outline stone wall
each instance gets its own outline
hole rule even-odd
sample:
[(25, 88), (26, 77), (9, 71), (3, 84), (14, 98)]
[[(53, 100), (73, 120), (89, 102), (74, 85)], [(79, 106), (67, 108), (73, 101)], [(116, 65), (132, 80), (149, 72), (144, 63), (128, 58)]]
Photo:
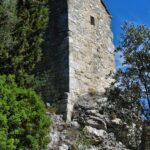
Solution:
[(104, 92), (105, 87), (108, 87), (110, 82), (112, 80), (110, 76), (111, 72), (114, 72), (114, 53), (113, 36), (111, 30), (111, 17), (105, 7), (101, 0), (49, 0), (50, 12), (50, 21), (48, 26), (45, 46), (44, 59), (44, 63), (42, 67), (46, 68), (46, 70), (50, 69), (54, 74), (54, 79), (51, 83), (56, 92), (56, 93), (60, 95), (58, 99), (58, 109), (61, 114), (67, 114), (67, 119), (71, 121), (71, 114), (73, 107), (77, 100), (79, 96), (85, 93), (89, 93), (89, 90), (100, 92)]
[(108, 87), (111, 81), (111, 77), (109, 77), (110, 73), (114, 71), (115, 66), (114, 65), (114, 53), (113, 37), (111, 29), (111, 18), (102, 2), (99, 0), (68, 0), (68, 9), (69, 37), (69, 76), (70, 84), (69, 82), (70, 92), (68, 102), (68, 119), (70, 118), (73, 105), (76, 101), (77, 97), (85, 93), (92, 89), (100, 92), (104, 92), (105, 87)]

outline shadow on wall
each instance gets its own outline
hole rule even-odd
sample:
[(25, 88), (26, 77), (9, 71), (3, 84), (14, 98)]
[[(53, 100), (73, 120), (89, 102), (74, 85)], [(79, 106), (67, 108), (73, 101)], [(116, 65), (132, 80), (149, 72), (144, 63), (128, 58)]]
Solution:
[(46, 33), (45, 42), (43, 46), (44, 48), (42, 62), (38, 70), (40, 74), (46, 73), (47, 75), (47, 82), (45, 86), (43, 87), (42, 92), (44, 96), (45, 101), (52, 103), (57, 101), (55, 100), (62, 99), (63, 96), (64, 98), (64, 93), (69, 91), (69, 50), (68, 29), (68, 11), (67, 0), (49, 0), (49, 9), (50, 7), (49, 20), (48, 27)]

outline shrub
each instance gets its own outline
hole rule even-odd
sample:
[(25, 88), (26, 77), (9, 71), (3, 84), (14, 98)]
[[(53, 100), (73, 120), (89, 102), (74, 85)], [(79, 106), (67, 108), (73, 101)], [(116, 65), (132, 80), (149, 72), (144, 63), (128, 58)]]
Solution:
[(41, 99), (35, 92), (30, 89), (24, 89), (17, 86), (14, 80), (14, 76), (8, 76), (2, 75), (4, 76), (0, 76), (0, 149), (3, 150), (36, 150), (45, 149), (46, 145), (47, 145), (48, 139), (47, 135), (50, 123), (50, 122), (46, 115), (44, 105)]
[(97, 93), (97, 91), (95, 87), (89, 87), (88, 89), (88, 93), (91, 95), (96, 95)]

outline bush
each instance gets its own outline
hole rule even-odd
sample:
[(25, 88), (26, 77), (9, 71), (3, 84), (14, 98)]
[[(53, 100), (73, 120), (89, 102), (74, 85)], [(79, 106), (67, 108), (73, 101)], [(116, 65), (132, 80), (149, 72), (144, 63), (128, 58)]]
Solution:
[(89, 87), (88, 89), (88, 93), (91, 95), (96, 95), (97, 93), (97, 91), (95, 87)]
[(41, 99), (35, 92), (30, 89), (24, 89), (17, 86), (14, 80), (14, 76), (6, 76), (2, 75), (4, 76), (0, 76), (0, 150), (38, 150), (45, 149), (46, 145), (47, 145), (48, 139), (47, 135), (50, 123), (50, 122), (46, 115), (44, 105)]

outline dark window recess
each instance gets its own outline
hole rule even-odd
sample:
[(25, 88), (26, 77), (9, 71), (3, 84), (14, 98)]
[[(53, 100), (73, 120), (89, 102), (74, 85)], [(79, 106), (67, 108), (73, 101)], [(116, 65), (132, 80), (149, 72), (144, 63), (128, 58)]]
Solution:
[(95, 25), (95, 18), (92, 16), (90, 17), (91, 25)]

